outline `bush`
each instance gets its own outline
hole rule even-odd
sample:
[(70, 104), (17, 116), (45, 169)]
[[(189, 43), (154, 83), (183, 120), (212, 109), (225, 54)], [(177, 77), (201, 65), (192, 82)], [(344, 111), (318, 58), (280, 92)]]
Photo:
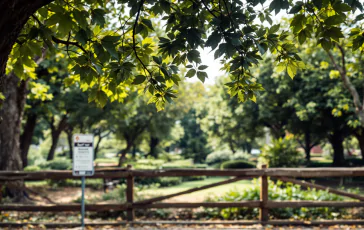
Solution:
[(168, 187), (178, 185), (182, 183), (182, 178), (180, 177), (161, 177), (159, 180), (160, 187)]
[[(343, 201), (344, 199), (340, 196), (320, 190), (303, 190), (297, 185), (293, 185), (289, 183), (284, 186), (282, 181), (275, 182), (270, 181), (269, 186), (269, 200), (304, 200), (327, 201)], [(328, 219), (343, 218), (347, 213), (346, 209), (321, 207), (319, 208), (289, 208), (271, 209), (269, 212), (271, 219), (297, 219), (301, 220), (320, 219)], [(203, 211), (200, 215), (212, 218), (235, 219), (257, 219), (259, 214), (259, 209), (237, 208), (228, 208), (222, 209), (210, 208)], [(210, 197), (206, 201), (213, 202), (234, 202), (250, 200), (259, 200), (260, 189), (256, 182), (255, 186), (247, 188), (243, 190), (232, 190), (220, 196)]]
[(230, 157), (230, 160), (249, 160), (249, 158), (253, 155), (251, 155), (246, 152), (239, 151), (235, 153)]
[(26, 167), (25, 166), (24, 171), (32, 172), (36, 171), (40, 171), (41, 169), (39, 166), (35, 165), (31, 165)]
[(270, 167), (296, 167), (302, 164), (303, 162), (303, 156), (296, 148), (296, 144), (294, 140), (285, 138), (284, 139), (280, 138), (281, 139), (273, 140), (272, 145), (268, 145), (263, 148), (263, 152), (261, 156), (261, 157), (265, 162), (269, 164)]
[(221, 165), (221, 169), (239, 169), (254, 168), (256, 167), (255, 164), (242, 160), (237, 160), (233, 161), (227, 161), (222, 163)]
[(224, 150), (220, 151), (215, 151), (206, 156), (206, 163), (210, 165), (221, 163), (226, 161), (230, 160), (233, 155), (230, 150)]
[(64, 158), (54, 158), (56, 159), (47, 162), (41, 167), (44, 167), (45, 169), (58, 170), (67, 170), (72, 169), (72, 163), (70, 159)]

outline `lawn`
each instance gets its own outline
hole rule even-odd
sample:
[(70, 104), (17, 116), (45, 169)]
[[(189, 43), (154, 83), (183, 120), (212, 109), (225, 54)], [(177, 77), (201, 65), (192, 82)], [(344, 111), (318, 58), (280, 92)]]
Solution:
[[(253, 186), (252, 180), (243, 180), (236, 182), (232, 183), (211, 188), (172, 198), (168, 201), (176, 201), (181, 202), (185, 201), (196, 202), (201, 202), (209, 196), (214, 195), (220, 195), (224, 193), (233, 189), (237, 190), (241, 190), (245, 188)], [(185, 182), (179, 185), (169, 187), (153, 189), (148, 189), (140, 192), (141, 195), (151, 197), (155, 197), (161, 195), (165, 195), (179, 192), (187, 190), (193, 188), (210, 184), (222, 181), (228, 179), (227, 177), (212, 177), (204, 180), (199, 181), (195, 181)]]

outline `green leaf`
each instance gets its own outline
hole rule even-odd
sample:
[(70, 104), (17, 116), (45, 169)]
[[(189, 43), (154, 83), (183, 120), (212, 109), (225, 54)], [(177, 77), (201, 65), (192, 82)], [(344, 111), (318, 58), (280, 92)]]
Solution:
[(208, 78), (208, 76), (206, 72), (199, 71), (197, 72), (197, 76), (204, 84), (205, 78)]
[(275, 24), (277, 25), (273, 25), (269, 30), (268, 33), (271, 34), (275, 33), (279, 30), (280, 26), (279, 24)]
[(297, 72), (297, 67), (291, 62), (289, 62), (287, 66), (287, 72), (289, 76), (293, 79)]
[(87, 33), (84, 29), (80, 29), (77, 33), (76, 31), (75, 38), (75, 39), (83, 45), (85, 45), (87, 42), (89, 38), (88, 39), (88, 35)]
[(86, 29), (88, 26), (87, 17), (88, 19), (88, 13), (84, 10), (80, 11), (76, 9), (75, 9), (72, 11), (74, 19), (76, 20), (78, 24), (81, 28)]
[(306, 35), (304, 30), (301, 30), (299, 34), (298, 35), (298, 39), (300, 44), (303, 44), (304, 43), (306, 39)]
[(92, 20), (91, 19), (92, 24), (97, 24), (102, 28), (104, 27), (105, 23), (105, 17), (104, 19), (105, 11), (102, 9), (96, 9), (91, 12)]
[(196, 74), (196, 70), (194, 69), (190, 69), (186, 74), (185, 78), (186, 77), (191, 78), (192, 77)]
[(132, 84), (139, 85), (137, 84), (141, 84), (146, 80), (146, 76), (142, 75), (139, 75), (135, 76), (135, 78)]
[(213, 51), (215, 48), (216, 50), (216, 48), (219, 44), (221, 40), (221, 35), (217, 30), (213, 32), (212, 33), (208, 38), (205, 45), (207, 47), (211, 47)]
[(324, 50), (329, 51), (331, 49), (332, 45), (331, 41), (330, 41), (326, 39), (322, 39), (321, 42), (320, 42)]
[(192, 50), (188, 52), (187, 57), (188, 61), (192, 63), (192, 62), (199, 63), (201, 62), (200, 55), (199, 51), (196, 50)]
[(147, 19), (142, 19), (142, 23), (148, 27), (150, 29), (154, 31), (154, 30), (151, 20)]
[(162, 65), (162, 59), (159, 55), (159, 57), (153, 56), (152, 57), (154, 61), (155, 62), (160, 65), (161, 63)]
[(327, 18), (324, 22), (327, 26), (331, 26), (340, 24), (344, 22), (346, 18), (345, 16), (337, 15), (333, 15), (335, 16), (331, 16)]
[(97, 104), (101, 107), (104, 107), (106, 104), (108, 100), (108, 98), (105, 92), (101, 90), (99, 91), (97, 91), (96, 96), (96, 100)]
[(302, 5), (295, 5), (294, 8), (293, 6), (289, 12), (289, 14), (295, 14), (301, 11), (302, 9)]
[(205, 65), (200, 65), (198, 68), (198, 70), (204, 70), (209, 67)]

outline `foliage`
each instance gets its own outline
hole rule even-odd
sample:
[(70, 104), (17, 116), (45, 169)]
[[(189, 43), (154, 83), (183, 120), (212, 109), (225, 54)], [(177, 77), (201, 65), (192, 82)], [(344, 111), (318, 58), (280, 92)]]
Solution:
[(159, 181), (160, 186), (163, 187), (168, 187), (178, 185), (182, 183), (182, 177), (161, 177)]
[(47, 162), (43, 167), (44, 168), (45, 168), (53, 170), (67, 170), (72, 169), (72, 164), (70, 159), (64, 158), (54, 158), (56, 159)]
[(207, 155), (206, 159), (206, 163), (210, 165), (216, 164), (218, 163), (222, 163), (222, 162), (230, 160), (233, 154), (228, 150), (218, 150), (213, 152), (208, 155)]
[(220, 169), (239, 169), (254, 168), (256, 167), (255, 164), (248, 162), (244, 160), (236, 160), (232, 161), (227, 161), (222, 163), (220, 167), (222, 168)]
[(33, 172), (40, 171), (41, 169), (39, 166), (35, 165), (30, 165), (26, 167), (25, 166), (24, 171)]
[(297, 147), (295, 141), (292, 139), (285, 138), (281, 138), (279, 139), (273, 140), (271, 145), (266, 145), (263, 149), (261, 156), (269, 165), (269, 167), (295, 167), (299, 166), (302, 162), (302, 157), (301, 152), (297, 151)]
[[(289, 183), (284, 185), (281, 181), (274, 182), (270, 181), (269, 186), (269, 200), (305, 200), (328, 201), (343, 201), (344, 199), (337, 195), (325, 191), (312, 189), (304, 190), (300, 188), (300, 186)], [(347, 211), (344, 209), (322, 207), (324, 208), (287, 208), (273, 209), (269, 211), (270, 217), (274, 219), (296, 219), (300, 220), (323, 219), (332, 219), (341, 218), (346, 215)], [(216, 217), (226, 219), (256, 219), (259, 214), (259, 209), (235, 208), (228, 208), (226, 209), (207, 209), (200, 215), (206, 215), (212, 218)], [(255, 181), (256, 186), (247, 188), (243, 190), (232, 190), (220, 196), (209, 197), (206, 201), (215, 202), (235, 202), (251, 200), (260, 200), (260, 189)]]

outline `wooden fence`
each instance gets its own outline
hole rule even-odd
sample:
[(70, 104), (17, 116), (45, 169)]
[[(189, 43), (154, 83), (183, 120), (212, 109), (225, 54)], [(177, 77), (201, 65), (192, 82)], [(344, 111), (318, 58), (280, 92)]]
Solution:
[[(341, 208), (364, 207), (364, 196), (300, 180), (293, 178), (344, 177), (353, 177), (364, 176), (364, 168), (267, 168), (263, 165), (261, 169), (223, 170), (197, 169), (177, 169), (155, 170), (134, 170), (130, 167), (121, 169), (109, 169), (97, 170), (94, 175), (87, 178), (96, 178), (113, 179), (126, 178), (126, 203), (110, 204), (86, 204), (86, 211), (94, 212), (109, 211), (127, 211), (127, 220), (122, 222), (94, 223), (85, 223), (90, 226), (105, 225), (140, 224), (161, 224), (165, 223), (174, 224), (212, 224), (219, 223), (248, 225), (249, 224), (292, 225), (323, 225), (346, 224), (364, 224), (364, 220), (333, 220), (309, 221), (273, 220), (269, 220), (269, 209), (280, 208), (325, 207), (339, 207)], [(135, 221), (134, 209), (148, 209), (152, 208), (156, 209), (177, 208), (198, 208), (205, 207), (227, 208), (234, 207), (259, 208), (260, 211), (259, 220), (255, 221), (221, 221), (217, 222), (185, 221)], [(134, 201), (134, 177), (175, 177), (177, 176), (220, 176), (233, 177), (223, 181), (198, 187), (175, 193), (139, 201)], [(161, 202), (162, 201), (174, 197), (250, 178), (260, 178), (260, 201), (224, 202), (200, 202), (196, 203), (183, 202), (179, 203)], [(268, 198), (268, 182), (269, 178), (273, 178), (299, 185), (308, 188), (314, 188), (320, 190), (326, 190), (331, 193), (351, 198), (358, 201), (270, 201)], [(12, 181), (22, 180), (31, 181), (50, 179), (54, 180), (75, 179), (71, 171), (46, 171), (34, 172), (12, 171), (0, 171), (0, 185)], [(39, 212), (63, 212), (67, 211), (74, 212), (80, 211), (80, 204), (58, 204), (40, 205), (18, 204), (1, 204), (0, 211)], [(77, 226), (77, 224), (69, 223), (30, 223), (33, 225), (42, 224), (48, 227), (68, 227)], [(22, 223), (0, 223), (0, 226), (18, 226)]]

